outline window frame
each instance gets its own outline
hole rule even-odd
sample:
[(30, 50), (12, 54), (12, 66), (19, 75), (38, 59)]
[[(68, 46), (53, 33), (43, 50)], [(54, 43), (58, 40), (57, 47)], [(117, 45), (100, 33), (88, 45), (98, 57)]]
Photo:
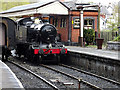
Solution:
[(73, 28), (76, 29), (80, 29), (80, 18), (78, 17), (73, 17)]
[(66, 20), (66, 18), (61, 18), (60, 21), (60, 26), (61, 28), (65, 28), (67, 23)]
[(58, 27), (58, 18), (53, 18), (53, 25), (56, 27)]
[[(93, 24), (94, 20), (92, 19), (84, 19), (84, 26), (93, 26)], [(87, 20), (87, 25), (85, 24), (85, 20)], [(91, 25), (90, 23), (91, 20)]]

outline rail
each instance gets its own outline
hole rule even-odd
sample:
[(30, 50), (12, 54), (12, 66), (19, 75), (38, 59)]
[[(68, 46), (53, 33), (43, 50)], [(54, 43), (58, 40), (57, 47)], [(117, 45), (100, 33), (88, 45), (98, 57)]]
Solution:
[(7, 60), (9, 61), (8, 62), (13, 64), (22, 69), (30, 73), (36, 77), (40, 79), (52, 87), (56, 90), (59, 90), (59, 88), (48, 81), (42, 77), (28, 69), (24, 67), (19, 65), (16, 63), (12, 61)]

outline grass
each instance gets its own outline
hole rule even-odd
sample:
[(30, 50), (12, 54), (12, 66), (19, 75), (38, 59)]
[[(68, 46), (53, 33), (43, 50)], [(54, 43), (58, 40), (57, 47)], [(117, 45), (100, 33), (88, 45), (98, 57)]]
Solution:
[(85, 47), (93, 48), (97, 48), (97, 45), (88, 45)]
[[(91, 48), (97, 48), (97, 45), (87, 45), (84, 47)], [(106, 48), (106, 46), (104, 45), (102, 45), (102, 48)]]
[(116, 37), (113, 41), (117, 41), (120, 42), (120, 36)]

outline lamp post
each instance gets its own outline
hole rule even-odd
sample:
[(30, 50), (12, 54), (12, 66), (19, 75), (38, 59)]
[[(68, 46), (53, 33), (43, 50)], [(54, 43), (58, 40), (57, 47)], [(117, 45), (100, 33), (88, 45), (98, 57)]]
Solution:
[(83, 8), (81, 8), (80, 15), (81, 24), (80, 22), (81, 26), (80, 24), (81, 29), (80, 34), (81, 38), (80, 36), (81, 47), (83, 47)]
[(81, 47), (83, 47), (83, 8), (84, 7), (80, 6), (76, 8), (79, 9), (80, 9), (80, 24), (79, 37), (79, 42)]
[(98, 7), (98, 38), (100, 38), (100, 6), (98, 5), (88, 5), (84, 6), (79, 6), (76, 8), (80, 10), (80, 27), (79, 38), (79, 42), (82, 47), (83, 47), (83, 21), (84, 23), (83, 18), (83, 10), (84, 8), (93, 7)]

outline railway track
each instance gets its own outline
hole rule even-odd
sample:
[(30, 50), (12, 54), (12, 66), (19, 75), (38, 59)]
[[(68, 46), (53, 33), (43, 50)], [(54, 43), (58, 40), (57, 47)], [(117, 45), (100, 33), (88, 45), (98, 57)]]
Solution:
[[(60, 76), (64, 76), (69, 78), (73, 79), (74, 82), (72, 83), (76, 84), (77, 82), (77, 87), (75, 84), (75, 88), (79, 88), (78, 84), (79, 85), (80, 83), (80, 86), (84, 85), (84, 86), (93, 90), (95, 89), (98, 90), (102, 90), (104, 88), (110, 88), (113, 86), (109, 87), (103, 87), (106, 85), (101, 86), (97, 83), (101, 83), (101, 85), (105, 83), (97, 82), (95, 84), (95, 80), (93, 78), (93, 82), (89, 81), (90, 80), (84, 79), (84, 78), (80, 76), (79, 72), (86, 74), (86, 76), (89, 75), (94, 77), (99, 78), (102, 80), (108, 81), (109, 84), (109, 82), (115, 84), (116, 86), (120, 86), (120, 83), (110, 79), (104, 78), (106, 77), (99, 76), (95, 74), (90, 73), (82, 70), (78, 69), (77, 68), (62, 64), (58, 65), (46, 65), (40, 64), (39, 66), (35, 67), (30, 65), (30, 63), (26, 63), (25, 68), (26, 66), (28, 70), (29, 67), (29, 70), (31, 66), (31, 68), (37, 68), (34, 70), (30, 70), (32, 71), (35, 73), (37, 73), (37, 76), (41, 75), (40, 76), (42, 75), (40, 74), (47, 72), (52, 74), (48, 75), (48, 76), (45, 75), (45, 73), (42, 77), (44, 77), (46, 79), (46, 76), (47, 78), (47, 80), (57, 87), (57, 88), (58, 89), (62, 88), (58, 86), (60, 85), (57, 85), (53, 82), (50, 81), (51, 78), (49, 76), (51, 75), (53, 77), (59, 77), (59, 76), (60, 75), (54, 75), (54, 73), (57, 74), (61, 74)], [(46, 68), (44, 69), (41, 71), (40, 69), (42, 68)], [(78, 75), (79, 76), (74, 75), (74, 73), (78, 74)], [(67, 69), (70, 69), (70, 71), (67, 71)], [(65, 77), (60, 77), (62, 78), (63, 78)], [(22, 61), (21, 63), (23, 63)], [(53, 88), (55, 89), (56, 89), (56, 88)], [(75, 71), (77, 72), (74, 72)], [(58, 73), (55, 73), (56, 72)], [(91, 78), (90, 79), (91, 81)], [(64, 82), (64, 79), (63, 80)], [(58, 81), (59, 83), (59, 80)], [(69, 83), (69, 80), (68, 81)], [(44, 72), (43, 71), (44, 70)]]
[(26, 68), (12, 61), (8, 61), (8, 62), (13, 64), (22, 69), (28, 72), (36, 77), (40, 79), (44, 82), (51, 86), (53, 89), (58, 90), (59, 90), (59, 88), (48, 81), (44, 78), (37, 74)]
[[(65, 88), (61, 88), (61, 87), (59, 87), (57, 85), (58, 89), (60, 89), (60, 90), (62, 89), (65, 90), (65, 88), (69, 88), (70, 84), (71, 83), (71, 87), (72, 85), (77, 84), (77, 86), (71, 88), (78, 88), (78, 83), (79, 83), (78, 80), (77, 81), (74, 80), (75, 82), (71, 83), (71, 81), (67, 79), (67, 81), (68, 83), (66, 83), (66, 85), (62, 83), (62, 86), (64, 85), (65, 86)], [(11, 61), (8, 62), (13, 63), (15, 65), (21, 68), (24, 68), (27, 69), (27, 71), (30, 71), (31, 72), (29, 69), (32, 67), (33, 68), (31, 65), (30, 65), (29, 64), (27, 65), (27, 62), (26, 65), (24, 65), (25, 67), (23, 67), (23, 65), (21, 66), (21, 63), (20, 62), (19, 63), (17, 62), (17, 63), (14, 62), (13, 61), (11, 62)], [(36, 69), (37, 69), (37, 71), (41, 71), (41, 73), (45, 73), (40, 70), (41, 66), (38, 67), (37, 65)], [(56, 71), (50, 70), (51, 73), (52, 73), (52, 71), (55, 72)], [(58, 81), (58, 84), (61, 83)], [(44, 68), (49, 70), (48, 68)], [(84, 86), (84, 88), (88, 88)], [(57, 72), (57, 74), (60, 74)], [(25, 68), (26, 66), (27, 68)], [(47, 70), (45, 72), (47, 72)], [(54, 77), (53, 75), (52, 77)], [(58, 78), (59, 76), (57, 76)], [(22, 63), (25, 64), (25, 63)], [(36, 71), (35, 69), (33, 71), (35, 70)], [(68, 76), (65, 76), (68, 77)], [(28, 68), (30, 68), (28, 69)], [(46, 76), (45, 77), (46, 78)], [(18, 64), (17, 63), (18, 63)], [(35, 68), (35, 67), (34, 68)], [(34, 73), (34, 72), (33, 72)], [(38, 72), (37, 73), (38, 73)], [(38, 75), (37, 75), (38, 76)], [(61, 75), (60, 75), (61, 76)], [(44, 76), (43, 76), (44, 77)], [(64, 77), (63, 77), (64, 78)], [(64, 81), (64, 80), (63, 80)], [(70, 82), (69, 81), (70, 81)], [(54, 83), (53, 83), (54, 84)], [(82, 85), (81, 85), (82, 86)], [(68, 86), (68, 87), (67, 86)], [(91, 90), (91, 89), (90, 90)]]
[(120, 82), (115, 81), (111, 79), (106, 78), (95, 74), (82, 70), (74, 67), (62, 64), (59, 65), (61, 66), (75, 70), (79, 72), (81, 72), (89, 75), (94, 76), (98, 78), (100, 78), (110, 82), (114, 84), (116, 84), (120, 86)]
[[(52, 77), (60, 77), (61, 81), (60, 79), (60, 83), (62, 80), (62, 88), (63, 90), (63, 86), (64, 84), (65, 88), (77, 88), (75, 89), (85, 88), (91, 90), (95, 90), (93, 89), (98, 90), (102, 90), (100, 88), (90, 83), (85, 81), (80, 78), (75, 77), (69, 74), (62, 72), (62, 73), (59, 71), (49, 68), (47, 68), (50, 66), (45, 65), (42, 65), (42, 64), (36, 67), (37, 68), (33, 70), (32, 71), (38, 74), (37, 77), (40, 73), (37, 71), (41, 71), (39, 72), (44, 73), (50, 71), (48, 72), (55, 74), (53, 73), (57, 74), (59, 74), (54, 76), (53, 74)], [(26, 66), (28, 71), (30, 68), (35, 68), (35, 67), (30, 65), (29, 65), (27, 62), (25, 66), (24, 64), (25, 68)], [(60, 88), (58, 84), (57, 86), (56, 84), (52, 82), (52, 84), (56, 85), (58, 88), (59, 89), (61, 90), (61, 86)], [(46, 71), (42, 72), (41, 68), (45, 68), (45, 70)], [(25, 64), (23, 62), (19, 62), (19, 66), (20, 64), (23, 66), (22, 64), (20, 63), (22, 63)], [(45, 78), (48, 76), (46, 75), (45, 76), (41, 76)], [(67, 84), (65, 86), (64, 82), (65, 84), (67, 80)], [(50, 79), (51, 78), (47, 79), (49, 82)], [(12, 61), (13, 64), (17, 64), (15, 63)], [(72, 83), (71, 86), (68, 84)], [(59, 85), (59, 81), (58, 79), (58, 83)], [(46, 66), (48, 67), (44, 67)], [(18, 64), (17, 65), (18, 67)]]
[(44, 67), (52, 70), (65, 75), (76, 80), (80, 81), (80, 82), (85, 84), (92, 88), (93, 89), (97, 90), (101, 90), (103, 89), (99, 87), (88, 82), (84, 80), (81, 79), (83, 78), (78, 78), (76, 77), (61, 71), (47, 65), (44, 65), (42, 64), (40, 65)]
[[(50, 66), (46, 66), (49, 68), (54, 69), (57, 71), (57, 70), (61, 72), (66, 72), (71, 75), (73, 75), (73, 77), (78, 77), (76, 79), (80, 77), (84, 80), (81, 80), (86, 83), (90, 83), (92, 85), (94, 86), (92, 87), (96, 86), (94, 87), (98, 87), (98, 89), (109, 88), (114, 88), (119, 89), (120, 87), (120, 83), (110, 79), (104, 78), (106, 77), (99, 76), (95, 74), (90, 73), (76, 68), (72, 67), (62, 64), (60, 66), (56, 66), (54, 65)], [(63, 68), (64, 67), (66, 68)]]

